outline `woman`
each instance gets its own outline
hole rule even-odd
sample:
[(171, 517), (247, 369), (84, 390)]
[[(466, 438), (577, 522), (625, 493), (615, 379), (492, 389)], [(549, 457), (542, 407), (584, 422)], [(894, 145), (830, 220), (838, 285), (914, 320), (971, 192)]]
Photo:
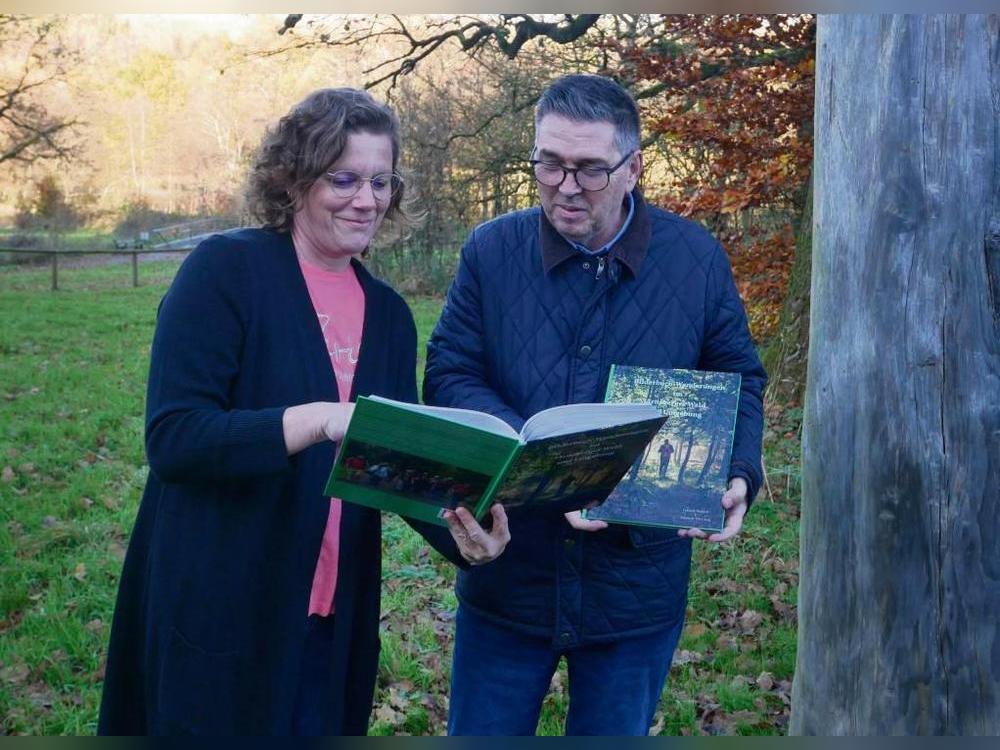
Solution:
[[(265, 228), (234, 231), (205, 240), (184, 262), (161, 305), (153, 343), (147, 399), (146, 443), (150, 472), (125, 562), (111, 636), (99, 727), (101, 734), (364, 734), (371, 709), (379, 650), (380, 518), (376, 511), (323, 497), (322, 491), (356, 396), (374, 394), (415, 402), (415, 325), (404, 301), (358, 262), (384, 220), (397, 224), (404, 220), (398, 124), (391, 111), (360, 90), (332, 89), (315, 92), (293, 108), (265, 138), (251, 172), (247, 201)], [(464, 509), (448, 516), (449, 529), (413, 524), (443, 554), (460, 565), (484, 563), (499, 554), (509, 538), (503, 509), (495, 506), (492, 530), (487, 534)]]

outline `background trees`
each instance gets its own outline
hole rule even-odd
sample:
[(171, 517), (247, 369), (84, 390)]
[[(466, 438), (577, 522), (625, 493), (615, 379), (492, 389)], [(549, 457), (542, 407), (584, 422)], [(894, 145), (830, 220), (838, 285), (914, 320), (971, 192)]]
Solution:
[[(39, 162), (0, 174), (9, 222), (17, 211), (31, 217), (42, 176), (62, 193), (77, 219), (93, 226), (124, 228), (206, 214), (238, 214), (243, 172), (265, 127), (312, 88), (331, 85), (367, 85), (401, 111), (410, 183), (421, 198), (427, 219), (414, 236), (373, 256), (377, 270), (412, 291), (441, 291), (452, 273), (457, 246), (468, 228), (487, 217), (535, 203), (534, 185), (524, 164), (531, 147), (533, 106), (541, 90), (558, 74), (585, 71), (614, 76), (635, 93), (643, 113), (647, 169), (644, 187), (650, 200), (707, 224), (728, 249), (746, 298), (755, 335), (762, 340), (774, 335), (792, 266), (796, 220), (806, 203), (810, 158), (814, 20), (807, 16), (519, 15), (485, 16), (305, 16), (217, 19), (186, 26), (176, 19), (86, 17), (5, 20), (0, 30), (18, 43), (3, 46), (4, 69), (33, 117), (35, 152), (25, 144), (19, 154), (64, 158), (76, 143), (72, 173)], [(15, 153), (15, 132), (9, 129), (3, 153)], [(45, 90), (44, 108), (35, 94)]]
[[(413, 123), (420, 123), (411, 135), (416, 180), (446, 200), (429, 200), (425, 243), (441, 249), (454, 243), (436, 227), (468, 226), (477, 209), (485, 216), (529, 204), (535, 199), (523, 165), (530, 148), (532, 106), (550, 79), (569, 72), (594, 72), (614, 77), (632, 90), (641, 106), (645, 130), (646, 173), (643, 186), (650, 200), (708, 225), (730, 252), (756, 335), (762, 339), (776, 334), (795, 254), (797, 224), (807, 201), (811, 159), (815, 20), (808, 16), (728, 16), (570, 15), (550, 17), (522, 15), (432, 18), (377, 15), (360, 22), (331, 17), (290, 17), (285, 26), (296, 39), (288, 47), (318, 49), (330, 55), (346, 48), (366, 51), (365, 84), (388, 94)], [(423, 114), (450, 107), (450, 119), (436, 120), (450, 142), (430, 160)], [(431, 177), (443, 174), (465, 200), (452, 201), (446, 186)]]
[(46, 99), (57, 95), (67, 73), (76, 61), (73, 51), (64, 46), (60, 37), (62, 22), (57, 18), (34, 18), (0, 14), (0, 48), (4, 49), (0, 67), (0, 165), (10, 162), (28, 164), (44, 160), (65, 159), (72, 154), (71, 130), (80, 122), (72, 116), (60, 116), (50, 111)]

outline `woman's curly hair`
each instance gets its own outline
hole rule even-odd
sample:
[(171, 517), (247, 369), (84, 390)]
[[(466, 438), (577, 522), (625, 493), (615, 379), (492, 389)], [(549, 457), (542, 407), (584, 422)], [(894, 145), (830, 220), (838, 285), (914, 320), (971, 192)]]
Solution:
[[(377, 101), (365, 91), (349, 88), (318, 89), (296, 105), (273, 127), (269, 128), (256, 153), (247, 179), (246, 206), (251, 216), (265, 226), (283, 232), (291, 231), (295, 211), (300, 199), (342, 154), (349, 134), (360, 132), (389, 136), (392, 146), (392, 166), (397, 173), (400, 153), (400, 130), (397, 117), (389, 107)], [(404, 184), (392, 197), (384, 219), (392, 236), (401, 236), (414, 222), (416, 217), (406, 201)]]

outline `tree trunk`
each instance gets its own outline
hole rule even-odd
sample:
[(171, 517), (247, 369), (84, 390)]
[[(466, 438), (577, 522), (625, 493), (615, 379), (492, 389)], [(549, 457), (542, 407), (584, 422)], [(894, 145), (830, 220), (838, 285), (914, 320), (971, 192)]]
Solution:
[(715, 461), (716, 454), (720, 441), (718, 431), (713, 431), (711, 435), (710, 444), (707, 451), (706, 458), (698, 477), (696, 484), (701, 485), (704, 481), (707, 474)]
[(684, 477), (693, 447), (694, 439), (694, 431), (689, 432), (687, 442), (686, 441), (684, 456), (679, 469), (677, 482), (682, 485)]
[(1000, 16), (847, 16), (821, 17), (818, 28), (815, 193), (810, 345), (804, 427), (799, 640), (790, 730), (798, 734), (999, 734), (1000, 725), (1000, 503)]
[(795, 256), (792, 266), (777, 333), (762, 352), (761, 356), (769, 376), (765, 399), (765, 404), (801, 405), (805, 388), (809, 326), (809, 295), (812, 243), (812, 222), (813, 188), (811, 178), (803, 188), (801, 200), (796, 200), (800, 213), (798, 224), (795, 228)]

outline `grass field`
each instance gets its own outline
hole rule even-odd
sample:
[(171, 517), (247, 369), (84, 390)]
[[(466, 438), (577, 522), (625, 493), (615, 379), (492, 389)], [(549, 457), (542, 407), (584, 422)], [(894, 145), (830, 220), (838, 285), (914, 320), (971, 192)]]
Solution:
[[(0, 268), (0, 541), (0, 734), (91, 734), (95, 730), (107, 637), (120, 566), (147, 471), (142, 450), (144, 387), (156, 308), (177, 263), (144, 264), (139, 288), (133, 290), (129, 266), (70, 269), (60, 276), (60, 292), (47, 291), (50, 278), (46, 269)], [(772, 409), (765, 450), (769, 480), (738, 539), (726, 546), (697, 545), (686, 628), (656, 718), (656, 734), (782, 734), (786, 727), (795, 651), (798, 533), (798, 431), (801, 415), (797, 409)], [(451, 591), (452, 571), (403, 522), (387, 517), (384, 536), (383, 651), (372, 734), (440, 734), (444, 732), (455, 598)], [(558, 735), (565, 710), (565, 670), (555, 676), (538, 731)], [(440, 299), (411, 299), (423, 345), (440, 310)]]

